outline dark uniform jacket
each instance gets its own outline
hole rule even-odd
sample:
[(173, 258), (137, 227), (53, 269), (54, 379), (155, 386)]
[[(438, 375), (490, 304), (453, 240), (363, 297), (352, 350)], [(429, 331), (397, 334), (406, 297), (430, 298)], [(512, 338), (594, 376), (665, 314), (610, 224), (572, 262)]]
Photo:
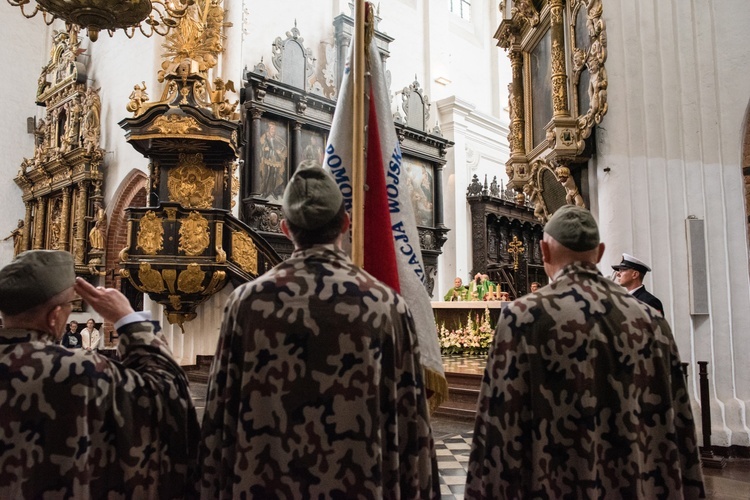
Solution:
[(663, 306), (660, 300), (645, 289), (645, 284), (634, 291), (631, 295), (643, 302), (647, 304), (660, 312), (663, 317), (664, 315)]

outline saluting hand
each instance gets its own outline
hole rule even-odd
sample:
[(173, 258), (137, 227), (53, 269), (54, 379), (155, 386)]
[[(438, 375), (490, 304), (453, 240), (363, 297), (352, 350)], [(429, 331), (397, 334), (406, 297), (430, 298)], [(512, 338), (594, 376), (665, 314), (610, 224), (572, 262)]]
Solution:
[(80, 277), (76, 277), (74, 288), (76, 292), (102, 316), (104, 320), (114, 323), (120, 319), (134, 311), (126, 297), (120, 292), (114, 288), (95, 287)]

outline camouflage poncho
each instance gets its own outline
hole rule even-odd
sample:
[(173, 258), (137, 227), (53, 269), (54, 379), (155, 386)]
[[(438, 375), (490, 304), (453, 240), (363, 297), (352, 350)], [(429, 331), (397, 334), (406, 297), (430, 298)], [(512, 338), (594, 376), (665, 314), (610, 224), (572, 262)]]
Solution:
[(229, 300), (209, 381), (200, 460), (202, 469), (201, 492), (202, 498), (363, 498), (430, 498), (439, 494), (436, 461), (412, 317), (403, 298), (359, 268), (331, 244), (293, 252), (292, 257), (254, 281), (238, 288)]
[(198, 423), (184, 373), (173, 359), (163, 336), (155, 334), (151, 321), (126, 324), (119, 330), (121, 363), (84, 349), (69, 350), (54, 344), (48, 336), (39, 332), (16, 329), (0, 329), (0, 498), (151, 498), (158, 499), (183, 498), (192, 490), (199, 435)]
[(593, 265), (572, 264), (560, 271), (551, 284), (504, 307), (483, 378), (465, 492), (466, 498), (696, 498), (703, 492), (703, 482), (690, 403), (677, 349), (668, 324), (656, 311), (629, 295), (623, 288), (602, 276)]

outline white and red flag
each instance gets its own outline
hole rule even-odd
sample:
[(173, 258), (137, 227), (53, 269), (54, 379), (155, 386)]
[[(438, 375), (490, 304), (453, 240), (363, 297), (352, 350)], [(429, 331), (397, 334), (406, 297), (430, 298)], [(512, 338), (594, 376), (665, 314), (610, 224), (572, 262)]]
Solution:
[[(366, 48), (369, 53), (369, 77), (365, 79), (365, 120), (366, 126), (364, 218), (364, 269), (400, 293), (406, 300), (414, 317), (430, 405), (434, 409), (447, 398), (447, 388), (434, 318), (429, 296), (424, 286), (426, 271), (420, 248), (420, 241), (407, 184), (408, 180), (402, 165), (402, 156), (394, 125), (387, 86), (375, 40), (373, 38)], [(324, 164), (334, 176), (344, 196), (347, 210), (351, 212), (353, 200), (354, 87), (352, 80), (351, 64), (347, 66), (341, 86), (326, 150)]]

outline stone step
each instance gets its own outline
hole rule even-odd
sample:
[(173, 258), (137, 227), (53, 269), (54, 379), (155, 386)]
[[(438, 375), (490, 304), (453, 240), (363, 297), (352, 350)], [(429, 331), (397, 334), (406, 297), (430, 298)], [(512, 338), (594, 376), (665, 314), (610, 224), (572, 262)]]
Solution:
[(446, 372), (446, 379), (448, 383), (448, 399), (436, 410), (435, 415), (441, 417), (455, 420), (468, 421), (473, 421), (476, 414), (476, 408), (482, 377), (480, 374), (471, 374), (455, 372)]

